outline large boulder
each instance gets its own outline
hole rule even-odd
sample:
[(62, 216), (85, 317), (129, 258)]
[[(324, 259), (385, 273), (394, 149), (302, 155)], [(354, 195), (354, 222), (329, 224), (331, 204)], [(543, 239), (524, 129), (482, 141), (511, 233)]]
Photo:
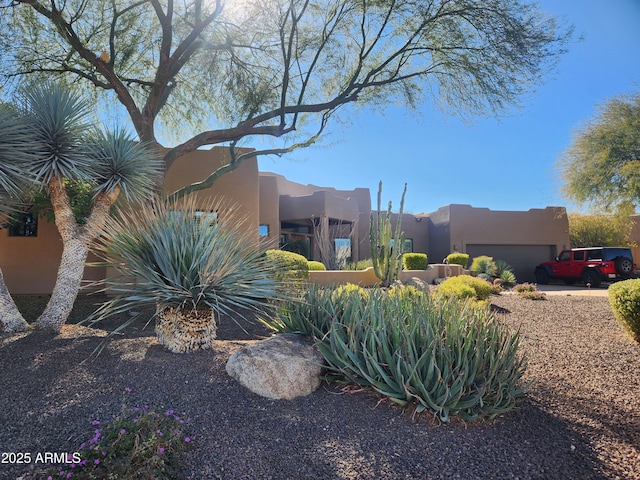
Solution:
[(234, 353), (227, 362), (226, 371), (241, 384), (256, 394), (273, 399), (292, 399), (299, 396), (305, 396), (313, 392), (320, 386), (324, 360), (323, 356), (307, 337), (295, 334), (280, 334), (244, 347)]

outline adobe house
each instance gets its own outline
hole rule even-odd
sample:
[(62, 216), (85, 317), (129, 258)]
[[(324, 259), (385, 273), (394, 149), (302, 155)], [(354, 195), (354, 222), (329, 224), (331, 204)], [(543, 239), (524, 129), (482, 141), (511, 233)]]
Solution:
[[(368, 188), (349, 190), (298, 184), (274, 173), (259, 172), (256, 159), (248, 159), (208, 189), (194, 193), (200, 198), (224, 197), (226, 210), (218, 215), (241, 215), (246, 218), (246, 235), (260, 240), (264, 248), (275, 248), (284, 244), (298, 248), (310, 259), (320, 259), (320, 253), (314, 231), (337, 247), (347, 249), (351, 262), (370, 258), (369, 229), (371, 206), (371, 194)], [(519, 281), (532, 281), (534, 265), (554, 258), (558, 252), (569, 246), (568, 225), (565, 209), (561, 207), (550, 207), (522, 212), (496, 211), (464, 205), (448, 205), (431, 213), (403, 214), (402, 228), (405, 234), (405, 246), (408, 251), (428, 253), (430, 263), (440, 263), (445, 256), (454, 251), (468, 253), (471, 257), (489, 255), (507, 262), (512, 266)], [(22, 222), (0, 231), (0, 266), (9, 291), (16, 294), (48, 294), (52, 291), (62, 250), (62, 242), (55, 226), (43, 218), (35, 219), (26, 214)], [(203, 179), (215, 168), (230, 161), (228, 150), (223, 147), (215, 147), (210, 150), (199, 150), (176, 160), (165, 176), (165, 190), (169, 192)], [(107, 273), (103, 267), (86, 267), (84, 276), (87, 283), (104, 278)], [(397, 214), (391, 219), (395, 226)], [(90, 255), (88, 262), (97, 260)]]

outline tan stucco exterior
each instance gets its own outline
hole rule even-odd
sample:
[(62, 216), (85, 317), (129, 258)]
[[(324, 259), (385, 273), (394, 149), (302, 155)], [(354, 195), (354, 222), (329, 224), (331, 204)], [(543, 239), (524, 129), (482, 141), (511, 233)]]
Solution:
[[(276, 248), (282, 239), (306, 242), (311, 247), (308, 254), (311, 259), (319, 259), (319, 254), (312, 231), (325, 224), (331, 238), (351, 238), (351, 262), (370, 258), (369, 231), (371, 208), (371, 193), (366, 187), (347, 190), (294, 183), (280, 175), (259, 171), (255, 158), (244, 161), (236, 170), (226, 174), (211, 187), (195, 194), (203, 203), (213, 198), (224, 198), (225, 209), (217, 215), (239, 215), (246, 218), (246, 237), (253, 241), (257, 239), (260, 231), (269, 234), (260, 238), (263, 248)], [(407, 239), (411, 239), (414, 252), (426, 253), (431, 264), (439, 264), (448, 253), (458, 251), (472, 255), (487, 254), (512, 264), (520, 281), (527, 281), (538, 263), (549, 260), (569, 244), (567, 216), (563, 207), (552, 207), (522, 211), (495, 211), (463, 205), (449, 205), (430, 213), (403, 215), (402, 228)], [(62, 243), (54, 225), (40, 218), (37, 237), (8, 237), (6, 228), (0, 231), (0, 263), (9, 291), (19, 294), (48, 294), (52, 290), (62, 249)], [(216, 147), (210, 150), (200, 150), (176, 160), (165, 176), (165, 190), (170, 193), (181, 187), (204, 180), (213, 170), (229, 162), (229, 153), (226, 148)], [(87, 267), (86, 280), (92, 281), (104, 278), (105, 269)], [(394, 214), (392, 218), (393, 226), (398, 216)]]

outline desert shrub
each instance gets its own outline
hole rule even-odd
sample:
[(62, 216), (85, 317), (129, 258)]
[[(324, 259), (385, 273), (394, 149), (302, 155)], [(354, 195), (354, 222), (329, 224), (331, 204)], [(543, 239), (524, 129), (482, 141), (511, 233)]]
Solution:
[(471, 273), (477, 276), (482, 275), (486, 275), (490, 277), (495, 275), (496, 269), (496, 265), (492, 257), (484, 255), (473, 258), (470, 269)]
[(364, 259), (366, 260), (362, 260), (355, 262), (357, 263), (346, 263), (344, 267), (344, 270), (364, 270), (368, 268), (372, 268), (373, 267), (373, 263), (371, 259)]
[(428, 262), (428, 258), (426, 254), (422, 253), (405, 253), (403, 256), (403, 270), (426, 270)]
[(392, 296), (396, 296), (402, 301), (406, 301), (410, 302), (416, 299), (421, 298), (427, 295), (427, 294), (419, 289), (412, 285), (394, 285), (387, 291), (387, 295)]
[(459, 299), (474, 298), (475, 300), (482, 301), (488, 299), (491, 294), (491, 285), (484, 280), (467, 275), (461, 275), (459, 276), (451, 277), (440, 284), (436, 290), (436, 295), (441, 297), (448, 298), (454, 296)]
[(517, 281), (515, 275), (512, 271), (508, 270), (504, 270), (499, 276), (500, 280), (501, 280), (503, 285), (507, 286), (511, 286), (515, 285)]
[(536, 292), (538, 287), (534, 284), (528, 283), (521, 283), (523, 284), (519, 284), (514, 287), (514, 291), (517, 293), (530, 292)]
[(273, 331), (280, 333), (298, 333), (313, 337), (322, 338), (328, 331), (335, 314), (333, 295), (334, 288), (322, 288), (312, 282), (299, 298), (289, 298), (280, 302), (275, 315), (258, 319)]
[(348, 297), (354, 295), (356, 295), (363, 299), (367, 299), (369, 294), (368, 290), (356, 284), (350, 283), (346, 283), (335, 288), (332, 294), (333, 302), (338, 302), (343, 297)]
[(538, 290), (536, 284), (526, 283), (522, 283), (524, 284), (519, 284), (514, 287), (514, 291), (522, 298), (533, 300), (546, 300), (546, 294)]
[(640, 279), (631, 279), (612, 284), (609, 288), (608, 294), (610, 303), (616, 319), (619, 324), (628, 336), (629, 335), (635, 342), (640, 342)]
[(275, 276), (277, 281), (300, 281), (308, 278), (308, 262), (306, 258), (299, 254), (287, 251), (279, 250), (267, 250), (265, 254), (267, 258), (275, 268), (276, 272)]
[(325, 266), (322, 262), (316, 261), (308, 261), (307, 266), (308, 264), (308, 270), (311, 271), (326, 271), (326, 267)]
[(462, 253), (450, 253), (445, 259), (445, 263), (450, 264), (454, 264), (461, 265), (463, 269), (466, 269), (469, 259), (469, 255)]
[(172, 410), (158, 411), (148, 406), (130, 408), (126, 402), (126, 395), (132, 390), (126, 387), (123, 399), (123, 405), (120, 414), (112, 419), (104, 422), (94, 419), (91, 423), (91, 437), (81, 444), (73, 455), (69, 454), (68, 459), (77, 457), (78, 462), (62, 465), (38, 472), (32, 478), (77, 478), (90, 480), (95, 479), (167, 478), (180, 478), (181, 458), (191, 443), (191, 438), (183, 434), (184, 421)]
[(501, 284), (497, 283), (494, 283), (490, 285), (491, 293), (493, 295), (499, 295), (503, 292), (503, 288)]
[(400, 405), (416, 404), (417, 411), (429, 410), (446, 422), (452, 416), (459, 416), (466, 420), (494, 417), (513, 409), (516, 399), (525, 392), (520, 383), (526, 364), (525, 359), (518, 355), (519, 337), (497, 321), (487, 308), (471, 308), (468, 304), (450, 300), (435, 300), (428, 296), (420, 296), (409, 302), (403, 300), (400, 295), (385, 295), (381, 290), (373, 290), (365, 303), (348, 299), (349, 312), (335, 317), (326, 336), (317, 344), (327, 361), (329, 373), (326, 378), (331, 381), (349, 382), (381, 393)]

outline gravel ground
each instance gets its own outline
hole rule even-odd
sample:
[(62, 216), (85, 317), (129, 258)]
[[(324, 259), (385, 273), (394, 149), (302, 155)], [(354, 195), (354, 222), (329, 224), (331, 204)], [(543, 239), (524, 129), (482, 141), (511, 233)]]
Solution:
[[(252, 394), (227, 375), (224, 367), (231, 352), (267, 333), (260, 326), (245, 324), (248, 334), (230, 321), (222, 322), (215, 350), (187, 355), (171, 354), (156, 344), (152, 329), (137, 323), (108, 345), (96, 360), (82, 363), (101, 340), (98, 332), (67, 325), (60, 336), (40, 332), (0, 337), (0, 452), (73, 452), (79, 443), (91, 436), (93, 419), (107, 420), (120, 411), (123, 388), (132, 387), (130, 403), (174, 409), (188, 419), (185, 429), (192, 439), (185, 474), (188, 479), (422, 479), (479, 478), (547, 479), (640, 478), (640, 347), (624, 336), (616, 324), (606, 297), (553, 296), (543, 301), (524, 300), (511, 294), (491, 299), (502, 321), (522, 331), (521, 347), (529, 362), (526, 380), (534, 382), (516, 410), (493, 421), (437, 423), (431, 415), (400, 408), (370, 393), (342, 391), (327, 384), (310, 396), (290, 401), (272, 401)], [(0, 463), (0, 479), (17, 479), (27, 467)], [(72, 316), (81, 319), (89, 306), (83, 298)], [(25, 310), (38, 308), (32, 298), (22, 306)]]

